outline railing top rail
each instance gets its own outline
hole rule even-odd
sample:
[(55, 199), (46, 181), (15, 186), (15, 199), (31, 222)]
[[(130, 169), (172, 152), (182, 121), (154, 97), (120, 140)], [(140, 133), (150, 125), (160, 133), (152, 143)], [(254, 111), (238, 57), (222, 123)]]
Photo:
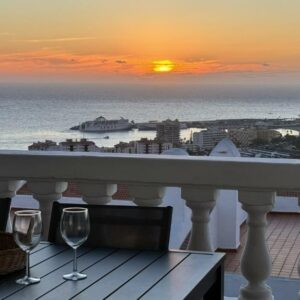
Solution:
[(73, 152), (11, 151), (1, 150), (0, 155), (0, 180), (13, 179), (38, 180), (77, 180), (136, 183), (144, 183), (175, 186), (192, 185), (200, 185), (231, 189), (243, 189), (290, 190), (300, 190), (300, 160), (290, 159), (274, 159), (252, 158), (205, 157), (160, 155), (143, 155)]

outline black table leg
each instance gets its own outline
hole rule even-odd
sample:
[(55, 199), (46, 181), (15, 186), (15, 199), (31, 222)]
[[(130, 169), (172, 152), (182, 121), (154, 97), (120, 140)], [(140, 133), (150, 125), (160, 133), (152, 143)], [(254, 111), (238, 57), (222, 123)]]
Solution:
[(207, 292), (203, 297), (203, 300), (223, 300), (224, 298), (224, 267), (222, 263), (216, 271), (217, 275), (217, 276), (216, 280), (209, 290)]

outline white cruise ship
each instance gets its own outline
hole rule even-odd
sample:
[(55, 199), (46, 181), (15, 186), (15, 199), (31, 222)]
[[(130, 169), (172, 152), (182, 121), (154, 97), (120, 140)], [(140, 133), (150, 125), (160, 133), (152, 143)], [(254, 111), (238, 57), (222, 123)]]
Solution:
[(99, 117), (92, 121), (87, 121), (83, 123), (80, 124), (79, 129), (80, 131), (85, 132), (110, 132), (115, 131), (128, 130), (132, 128), (132, 124), (130, 123), (128, 119), (121, 118), (117, 120), (108, 120), (102, 116)]

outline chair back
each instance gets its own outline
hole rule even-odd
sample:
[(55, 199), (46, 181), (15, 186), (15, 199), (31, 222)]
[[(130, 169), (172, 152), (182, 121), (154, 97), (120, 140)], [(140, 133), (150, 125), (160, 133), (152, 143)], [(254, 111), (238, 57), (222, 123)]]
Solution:
[(62, 204), (54, 201), (53, 205), (49, 233), (49, 241), (58, 244), (63, 244), (65, 243), (60, 234), (60, 219), (62, 214), (63, 208), (70, 207), (84, 207), (88, 208), (90, 220), (90, 234), (85, 245), (95, 247), (125, 248), (126, 249), (155, 250), (164, 250), (168, 249), (170, 234), (172, 211), (172, 207), (145, 207), (131, 206), (109, 205), (95, 205), (73, 204)]
[(6, 231), (7, 222), (9, 217), (10, 208), (11, 204), (11, 199), (9, 198), (1, 198), (0, 201), (0, 231)]

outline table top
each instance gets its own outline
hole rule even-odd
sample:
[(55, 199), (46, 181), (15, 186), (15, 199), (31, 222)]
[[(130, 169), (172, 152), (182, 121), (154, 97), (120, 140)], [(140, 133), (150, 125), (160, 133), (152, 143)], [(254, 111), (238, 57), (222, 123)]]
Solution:
[(21, 273), (4, 277), (0, 281), (0, 299), (18, 300), (35, 299), (49, 300), (76, 299), (108, 299), (112, 300), (129, 299), (142, 299), (146, 300), (163, 299), (181, 300), (186, 298), (194, 288), (214, 270), (222, 265), (225, 255), (221, 253), (212, 253), (170, 250), (171, 251), (142, 251), (118, 249), (96, 248), (88, 248), (82, 247), (78, 249), (78, 270), (87, 274), (87, 279), (75, 282), (65, 281), (61, 275), (72, 272), (72, 249), (65, 246), (42, 243), (31, 253), (31, 276), (41, 277), (41, 283), (24, 287), (15, 283), (16, 278), (22, 277)]

